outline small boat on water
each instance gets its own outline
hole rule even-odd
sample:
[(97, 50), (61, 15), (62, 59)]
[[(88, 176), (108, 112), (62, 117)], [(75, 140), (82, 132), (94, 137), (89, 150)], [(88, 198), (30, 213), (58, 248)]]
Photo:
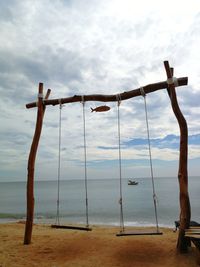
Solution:
[(138, 185), (138, 182), (137, 182), (133, 180), (128, 179), (130, 180), (128, 180), (128, 185)]

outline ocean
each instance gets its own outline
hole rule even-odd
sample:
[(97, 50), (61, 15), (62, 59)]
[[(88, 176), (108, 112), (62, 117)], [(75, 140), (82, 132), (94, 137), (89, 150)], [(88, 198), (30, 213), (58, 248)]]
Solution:
[[(88, 181), (88, 197), (89, 219), (90, 224), (103, 225), (111, 225), (115, 226), (119, 225), (120, 220), (119, 189), (119, 179), (92, 179)], [(128, 179), (123, 179), (122, 183), (123, 205), (123, 210), (125, 226), (151, 226), (155, 225), (155, 217), (152, 193), (152, 186), (150, 178), (137, 178), (138, 185), (128, 185)], [(77, 223), (86, 224), (85, 190), (84, 180), (66, 180), (60, 182), (60, 222), (64, 224), (71, 223)], [(155, 178), (155, 185), (157, 200), (158, 220), (160, 227), (174, 227), (174, 221), (179, 218), (179, 193), (178, 178)], [(24, 220), (26, 216), (26, 182), (0, 182), (0, 222), (7, 222), (20, 220)], [(57, 181), (35, 181), (35, 223), (55, 223), (57, 200)], [(191, 219), (200, 222), (200, 177), (189, 177), (189, 191), (192, 215)]]

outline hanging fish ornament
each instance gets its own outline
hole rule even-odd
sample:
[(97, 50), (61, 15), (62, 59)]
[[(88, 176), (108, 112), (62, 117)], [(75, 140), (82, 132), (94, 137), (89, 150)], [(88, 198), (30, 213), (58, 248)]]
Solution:
[(91, 108), (91, 112), (95, 112), (93, 111), (98, 112), (104, 112), (110, 110), (110, 107), (105, 105), (101, 106), (99, 106), (93, 109), (94, 108)]

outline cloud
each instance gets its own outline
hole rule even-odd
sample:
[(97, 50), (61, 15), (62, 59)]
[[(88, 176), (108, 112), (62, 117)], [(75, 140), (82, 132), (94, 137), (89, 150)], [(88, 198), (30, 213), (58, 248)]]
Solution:
[[(191, 152), (197, 157), (199, 149), (199, 117), (200, 113), (198, 101), (199, 97), (199, 52), (200, 36), (199, 32), (200, 4), (196, 1), (184, 2), (171, 0), (166, 3), (154, 0), (150, 2), (143, 0), (136, 3), (128, 0), (88, 1), (84, 0), (26, 1), (9, 0), (0, 2), (0, 31), (1, 35), (0, 50), (0, 110), (2, 115), (0, 119), (2, 127), (0, 131), (2, 152), (1, 165), (5, 168), (5, 162), (9, 162), (3, 175), (12, 176), (24, 175), (26, 170), (26, 161), (33, 135), (37, 109), (25, 110), (25, 104), (36, 100), (38, 83), (44, 81), (44, 87), (53, 89), (50, 98), (58, 98), (70, 96), (77, 94), (113, 94), (134, 89), (147, 84), (165, 80), (166, 76), (162, 61), (168, 59), (175, 68), (176, 77), (189, 76), (189, 86), (177, 88), (177, 96), (182, 111), (188, 122), (189, 136), (190, 160), (193, 156)], [(177, 160), (177, 153), (179, 129), (170, 105), (169, 98), (165, 90), (146, 95), (151, 138), (155, 158)], [(117, 108), (116, 103), (107, 103), (112, 107), (108, 114), (90, 114), (90, 106), (97, 106), (101, 103), (90, 102), (86, 104), (86, 126), (88, 157), (88, 162), (108, 162), (117, 161), (116, 149), (118, 140), (117, 127)], [(132, 158), (136, 161), (145, 157), (147, 151), (144, 147), (146, 136), (144, 105), (142, 97), (125, 101), (120, 105), (121, 139), (124, 157), (127, 162)], [(84, 158), (82, 153), (83, 135), (82, 107), (80, 103), (64, 105), (62, 112), (62, 160), (71, 164), (67, 164), (73, 177), (77, 174), (76, 166), (82, 164)], [(58, 130), (59, 108), (47, 106), (38, 154), (38, 166), (51, 162), (50, 175), (56, 166), (58, 151)], [(101, 176), (103, 171), (97, 168)]]

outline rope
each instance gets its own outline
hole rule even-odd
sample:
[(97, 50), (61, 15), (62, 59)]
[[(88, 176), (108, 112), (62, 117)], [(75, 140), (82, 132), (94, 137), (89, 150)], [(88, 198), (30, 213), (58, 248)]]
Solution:
[(58, 152), (58, 166), (57, 177), (58, 175), (57, 184), (57, 207), (56, 220), (55, 224), (60, 225), (60, 178), (61, 162), (61, 128), (62, 124), (61, 126), (62, 119), (61, 121), (62, 117), (61, 119), (62, 111), (62, 106), (61, 99), (59, 99), (59, 135)]
[(118, 102), (117, 116), (118, 120), (118, 144), (119, 160), (119, 171), (120, 187), (120, 197), (119, 201), (120, 207), (120, 232), (123, 232), (124, 230), (124, 223), (123, 208), (122, 191), (122, 178), (121, 157), (121, 140), (120, 123), (120, 112), (119, 108), (121, 103), (121, 99), (120, 95), (117, 95), (116, 98)]
[(173, 78), (168, 78), (166, 82), (167, 82), (168, 85), (175, 84), (173, 85), (177, 87), (179, 84), (178, 83), (178, 79), (175, 77), (171, 77)]
[(82, 108), (83, 114), (83, 127), (84, 143), (84, 167), (85, 183), (85, 194), (86, 200), (85, 198), (86, 210), (86, 227), (89, 227), (89, 220), (88, 203), (88, 191), (87, 187), (88, 189), (87, 182), (87, 158), (86, 141), (86, 130), (85, 113), (85, 105), (84, 96), (82, 96), (82, 104), (83, 110)]
[(146, 100), (146, 95), (144, 91), (144, 88), (140, 88), (141, 95), (142, 95), (144, 99), (145, 111), (146, 125), (147, 133), (148, 145), (149, 155), (150, 165), (151, 175), (152, 187), (153, 195), (154, 209), (155, 213), (156, 227), (158, 233), (159, 231), (158, 221), (157, 204), (157, 199), (155, 191), (154, 177), (153, 172), (153, 167), (152, 160), (151, 149), (149, 127), (148, 118), (148, 114)]

